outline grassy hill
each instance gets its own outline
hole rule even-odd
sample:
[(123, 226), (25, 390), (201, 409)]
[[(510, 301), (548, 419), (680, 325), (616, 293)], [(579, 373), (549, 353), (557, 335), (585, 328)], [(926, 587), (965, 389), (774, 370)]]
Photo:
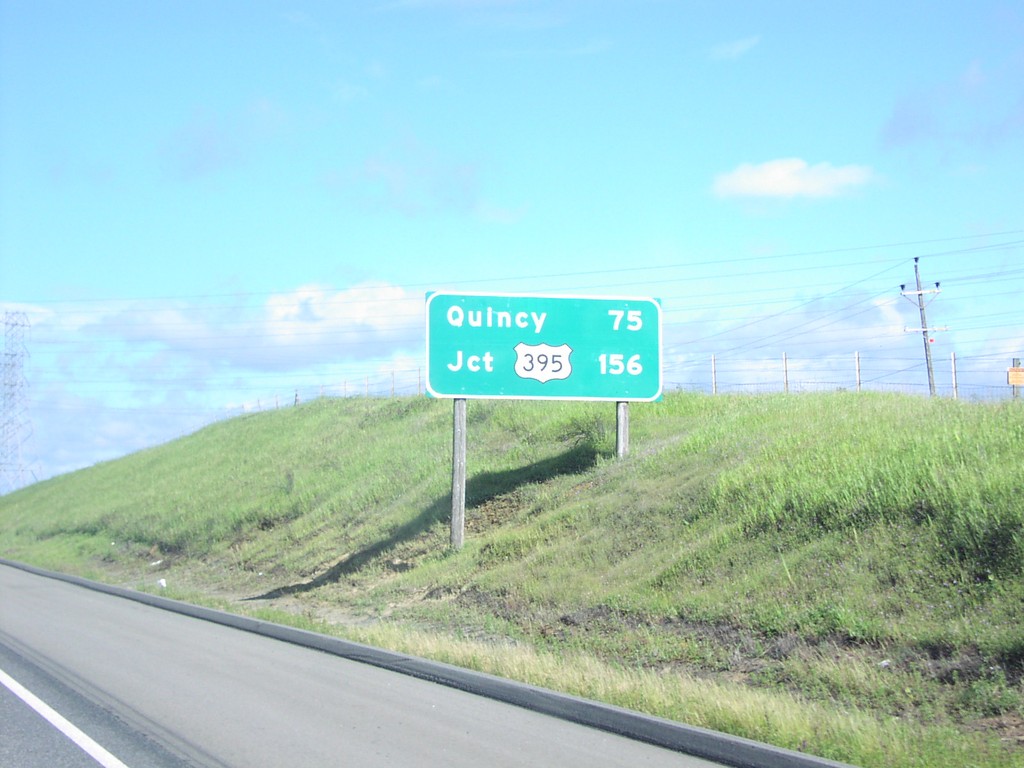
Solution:
[(452, 403), (421, 398), (324, 400), (218, 423), (180, 440), (0, 497), (0, 553), (7, 557), (150, 590), (163, 578), (173, 596), (205, 601), (456, 663), (864, 766), (1023, 765), (1024, 754), (1024, 405), (972, 403), (871, 393), (710, 397), (676, 392), (661, 402), (631, 406), (631, 456), (615, 459), (613, 404), (473, 401), (468, 404), (467, 545), (458, 553), (448, 548)]

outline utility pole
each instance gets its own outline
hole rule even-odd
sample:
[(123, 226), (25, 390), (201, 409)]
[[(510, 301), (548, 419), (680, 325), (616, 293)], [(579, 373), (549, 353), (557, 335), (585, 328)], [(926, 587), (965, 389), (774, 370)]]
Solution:
[(913, 302), (912, 296), (916, 296), (916, 301), (920, 314), (921, 328), (917, 329), (905, 328), (905, 332), (914, 332), (918, 331), (922, 332), (930, 395), (935, 397), (936, 393), (935, 379), (930, 345), (933, 340), (930, 336), (931, 332), (948, 330), (947, 327), (929, 328), (926, 317), (926, 303), (924, 299), (925, 294), (938, 294), (940, 290), (940, 282), (935, 282), (935, 289), (923, 290), (921, 280), (919, 268), (919, 257), (914, 257), (914, 264), (916, 283), (916, 290), (906, 291), (906, 284), (901, 284), (901, 294)]

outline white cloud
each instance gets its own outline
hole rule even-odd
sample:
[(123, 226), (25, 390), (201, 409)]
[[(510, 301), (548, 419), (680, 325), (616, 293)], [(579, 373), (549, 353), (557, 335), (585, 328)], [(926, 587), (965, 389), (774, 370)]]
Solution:
[(0, 301), (0, 315), (4, 315), (9, 312), (14, 313), (24, 313), (28, 320), (30, 327), (46, 322), (55, 315), (52, 310), (32, 304)]
[(423, 306), (422, 295), (412, 296), (401, 287), (380, 283), (368, 283), (337, 292), (317, 285), (303, 286), (287, 293), (271, 296), (266, 303), (265, 336), (269, 343), (277, 347), (297, 345), (306, 349), (328, 343), (335, 350), (357, 358), (383, 356), (392, 353), (396, 344), (401, 345), (413, 331), (421, 330)]
[(718, 60), (725, 60), (736, 59), (747, 53), (760, 43), (761, 38), (760, 35), (757, 35), (720, 44), (714, 47), (711, 51), (711, 58)]
[(189, 181), (216, 174), (239, 164), (245, 154), (237, 132), (227, 125), (222, 118), (206, 115), (195, 115), (187, 122), (178, 128), (165, 144), (164, 155), (168, 171), (177, 178)]
[(823, 198), (837, 196), (852, 188), (864, 185), (875, 177), (870, 167), (857, 165), (834, 166), (826, 162), (811, 165), (799, 158), (783, 158), (758, 164), (742, 164), (732, 171), (718, 175), (714, 181), (713, 190), (718, 197), (780, 197), (784, 198), (801, 197)]
[(476, 205), (475, 214), (479, 220), (485, 222), (499, 224), (514, 224), (522, 220), (527, 215), (527, 206), (511, 207), (501, 206), (485, 201), (481, 201)]
[[(163, 369), (162, 377), (183, 373), (198, 380), (213, 370), (221, 376), (230, 371), (294, 371), (321, 365), (390, 357), (400, 350), (415, 350), (423, 338), (423, 295), (386, 283), (366, 283), (342, 289), (310, 284), (268, 296), (261, 305), (254, 306), (246, 301), (225, 306), (190, 303), (183, 300), (106, 304), (79, 317), (62, 313), (39, 323), (39, 334), (59, 339), (74, 331), (79, 352), (86, 339), (101, 349), (117, 349), (129, 380), (137, 375), (144, 380), (153, 372), (144, 369), (144, 361)], [(137, 354), (124, 358), (130, 348)]]
[(295, 129), (293, 118), (280, 104), (266, 97), (258, 97), (242, 108), (217, 112), (199, 110), (181, 123), (163, 142), (162, 156), (166, 172), (176, 179), (189, 182), (234, 170), (252, 160), (269, 143)]
[(167, 440), (234, 412), (291, 404), (297, 391), (304, 400), (324, 394), (388, 393), (411, 394), (419, 392), (425, 326), (423, 293), (379, 281), (340, 288), (322, 285), (307, 285), (261, 297), (258, 301), (245, 294), (208, 300), (172, 299), (75, 303), (46, 308), (8, 303), (0, 307), (31, 312), (33, 341), (26, 364), (32, 437), (25, 446), (25, 465), (38, 467), (37, 476), (47, 477)]
[(572, 56), (589, 56), (602, 54), (611, 50), (613, 46), (610, 40), (604, 39), (592, 39), (586, 43), (569, 50), (568, 54)]
[(344, 81), (339, 83), (334, 87), (333, 92), (334, 96), (340, 101), (347, 104), (367, 96), (369, 92), (365, 86)]
[(480, 169), (475, 162), (458, 160), (443, 156), (413, 137), (394, 143), (367, 157), (359, 167), (344, 171), (328, 171), (323, 180), (329, 188), (350, 198), (357, 205), (378, 213), (397, 213), (411, 217), (429, 214), (471, 214), (481, 195)]
[(966, 150), (991, 150), (1005, 147), (1008, 142), (1018, 142), (1024, 134), (1024, 96), (1019, 85), (1024, 75), (1024, 58), (1017, 56), (1002, 62), (970, 61), (957, 76), (939, 80), (929, 86), (919, 87), (903, 94), (894, 102), (889, 116), (882, 127), (880, 136), (883, 147), (894, 149), (934, 146), (940, 149), (942, 162), (952, 165), (961, 161), (954, 154)]
[(872, 328), (872, 333), (877, 337), (904, 337), (906, 324), (904, 317), (900, 310), (903, 306), (898, 304), (891, 298), (879, 298), (873, 302), (880, 314), (879, 323)]

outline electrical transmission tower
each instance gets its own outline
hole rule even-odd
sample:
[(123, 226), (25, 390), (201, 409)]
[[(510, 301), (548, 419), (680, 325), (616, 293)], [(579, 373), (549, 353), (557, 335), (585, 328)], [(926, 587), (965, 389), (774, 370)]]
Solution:
[(2, 364), (2, 413), (0, 417), (0, 493), (5, 493), (24, 486), (30, 474), (23, 462), (21, 449), (31, 434), (31, 426), (27, 413), (27, 382), (24, 375), (24, 364), (27, 353), (25, 337), (29, 324), (27, 313), (6, 311), (4, 317), (4, 344)]
[[(914, 302), (910, 297), (915, 295), (920, 314), (921, 327), (916, 329), (905, 328), (905, 332), (922, 332), (930, 395), (935, 397), (936, 391), (935, 378), (930, 345), (934, 340), (930, 334), (936, 331), (946, 331), (948, 327), (929, 328), (926, 317), (926, 303), (924, 298), (925, 294), (938, 294), (940, 290), (940, 282), (934, 282), (935, 288), (923, 290), (921, 280), (918, 261), (918, 257), (914, 257), (914, 264), (916, 283), (916, 290), (906, 291), (906, 284), (901, 285), (901, 294)], [(934, 299), (933, 295), (927, 303)]]

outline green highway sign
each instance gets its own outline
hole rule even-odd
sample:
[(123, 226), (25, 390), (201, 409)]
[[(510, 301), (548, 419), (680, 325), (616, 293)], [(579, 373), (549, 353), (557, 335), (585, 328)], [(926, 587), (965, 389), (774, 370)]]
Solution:
[(653, 401), (662, 397), (662, 328), (660, 303), (654, 299), (616, 296), (589, 297), (433, 292), (426, 295), (427, 353), (426, 389), (429, 396), (453, 398), (494, 398)]

